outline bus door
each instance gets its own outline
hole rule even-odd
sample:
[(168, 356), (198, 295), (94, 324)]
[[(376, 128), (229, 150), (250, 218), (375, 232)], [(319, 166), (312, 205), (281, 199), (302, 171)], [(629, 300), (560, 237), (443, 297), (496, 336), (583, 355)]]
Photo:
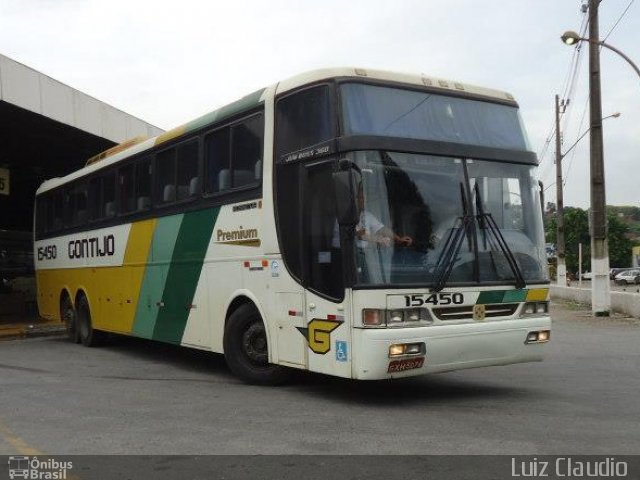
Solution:
[(348, 377), (351, 377), (351, 338), (350, 325), (344, 314), (349, 311), (345, 304), (345, 290), (343, 282), (342, 262), (332, 174), (335, 164), (335, 160), (322, 160), (305, 166), (302, 208), (304, 273), (305, 279), (305, 310), (306, 328), (304, 332), (308, 346), (308, 368), (313, 371)]

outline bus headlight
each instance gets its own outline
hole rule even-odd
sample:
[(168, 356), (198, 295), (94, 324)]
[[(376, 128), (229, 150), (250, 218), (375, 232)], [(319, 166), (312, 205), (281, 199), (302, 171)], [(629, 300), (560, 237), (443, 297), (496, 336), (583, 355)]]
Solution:
[(367, 327), (375, 327), (384, 326), (395, 327), (412, 324), (429, 324), (433, 323), (432, 318), (429, 312), (426, 308), (420, 308), (404, 309), (400, 308), (391, 310), (381, 309), (363, 309), (362, 318), (363, 325)]
[(405, 321), (405, 312), (401, 310), (392, 310), (388, 312), (387, 322), (390, 323), (399, 323)]
[(528, 333), (524, 344), (541, 343), (547, 343), (550, 339), (550, 330), (543, 330), (541, 331), (533, 331)]
[(549, 309), (548, 308), (548, 301), (543, 301), (541, 302), (527, 302), (525, 303), (522, 311), (521, 316), (540, 315), (544, 315), (548, 314)]
[(405, 356), (410, 355), (424, 355), (426, 351), (425, 343), (419, 343), (393, 344), (389, 346), (389, 357)]

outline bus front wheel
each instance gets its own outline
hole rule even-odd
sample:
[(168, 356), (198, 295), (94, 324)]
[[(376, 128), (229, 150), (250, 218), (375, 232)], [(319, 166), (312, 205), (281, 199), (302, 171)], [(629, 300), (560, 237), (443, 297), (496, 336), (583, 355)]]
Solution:
[(226, 362), (232, 372), (239, 377), (249, 383), (264, 385), (276, 385), (284, 383), (290, 377), (290, 370), (284, 367), (268, 363), (268, 343), (264, 324), (260, 315), (256, 308), (250, 304), (244, 304), (237, 308), (230, 316), (225, 327), (224, 344), (224, 353)]
[(79, 337), (81, 343), (85, 346), (90, 347), (97, 346), (103, 343), (106, 333), (94, 329), (92, 325), (90, 309), (88, 301), (84, 295), (81, 295), (77, 303), (76, 313)]

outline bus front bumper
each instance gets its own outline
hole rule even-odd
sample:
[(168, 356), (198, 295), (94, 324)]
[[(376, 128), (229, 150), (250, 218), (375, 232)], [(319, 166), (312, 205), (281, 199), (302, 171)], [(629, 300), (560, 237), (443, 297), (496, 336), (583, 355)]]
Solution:
[[(529, 332), (550, 331), (551, 321), (549, 317), (534, 317), (478, 323), (407, 328), (364, 329), (359, 327), (353, 330), (354, 355), (353, 378), (367, 380), (407, 377), (411, 376), (462, 369), (527, 362), (542, 361), (546, 343), (526, 343)], [(424, 343), (424, 354), (390, 357), (390, 349), (391, 345)]]

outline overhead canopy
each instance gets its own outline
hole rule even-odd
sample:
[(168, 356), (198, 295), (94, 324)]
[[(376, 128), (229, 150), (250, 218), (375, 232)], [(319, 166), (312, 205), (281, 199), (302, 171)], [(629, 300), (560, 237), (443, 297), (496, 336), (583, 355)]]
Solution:
[(44, 179), (65, 175), (83, 166), (87, 159), (119, 143), (136, 136), (155, 136), (164, 132), (158, 128), (59, 82), (0, 54), (0, 213), (0, 230), (31, 231), (34, 192)]

